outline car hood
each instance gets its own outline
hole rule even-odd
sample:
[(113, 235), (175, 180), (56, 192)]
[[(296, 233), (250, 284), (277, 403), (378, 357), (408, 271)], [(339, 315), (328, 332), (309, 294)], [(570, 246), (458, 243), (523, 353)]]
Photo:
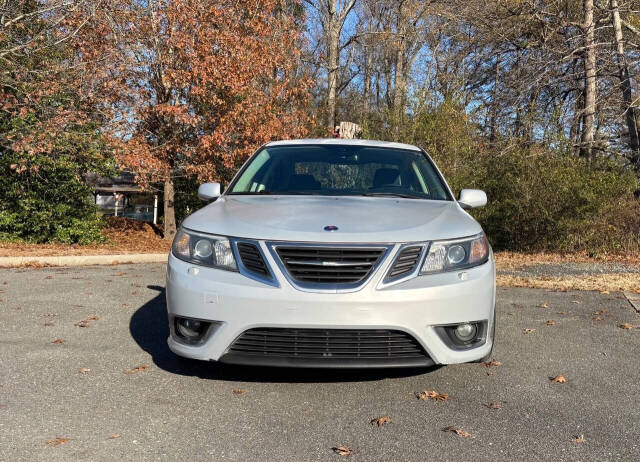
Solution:
[[(196, 231), (227, 236), (267, 240), (279, 240), (309, 242), (388, 243), (448, 239), (473, 235), (482, 231), (479, 224), (455, 202), (373, 197), (282, 196), (224, 196), (189, 216), (183, 223), (183, 227)], [(337, 230), (330, 232), (325, 231), (325, 226), (337, 226)]]

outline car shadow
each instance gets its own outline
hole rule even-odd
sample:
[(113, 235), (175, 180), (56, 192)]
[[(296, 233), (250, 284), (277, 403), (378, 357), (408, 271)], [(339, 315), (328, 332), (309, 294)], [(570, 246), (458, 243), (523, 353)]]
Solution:
[(373, 381), (388, 378), (400, 378), (420, 375), (434, 371), (441, 366), (435, 366), (428, 368), (370, 369), (310, 369), (236, 366), (219, 363), (184, 359), (171, 352), (167, 345), (169, 330), (164, 287), (151, 285), (147, 288), (158, 291), (156, 296), (136, 310), (130, 320), (129, 329), (133, 338), (142, 349), (151, 355), (153, 361), (156, 366), (170, 373), (214, 380), (274, 383), (341, 382)]

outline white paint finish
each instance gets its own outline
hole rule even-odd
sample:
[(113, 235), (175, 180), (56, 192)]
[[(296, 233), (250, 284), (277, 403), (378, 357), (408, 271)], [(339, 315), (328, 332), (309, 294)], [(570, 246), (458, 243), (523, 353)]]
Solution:
[[(480, 225), (455, 202), (412, 199), (368, 197), (328, 196), (224, 196), (193, 214), (182, 223), (184, 227), (199, 232), (245, 238), (306, 242), (393, 243), (457, 238), (479, 234), (482, 230)], [(338, 226), (338, 230), (330, 233), (323, 229), (328, 225)]]
[[(297, 290), (289, 284), (277, 268), (272, 267), (281, 284), (280, 288), (271, 287), (245, 277), (239, 273), (203, 267), (199, 277), (187, 275), (188, 264), (170, 255), (169, 262), (170, 270), (167, 282), (167, 307), (170, 314), (225, 322), (222, 327), (201, 346), (188, 346), (169, 339), (169, 346), (177, 354), (201, 360), (217, 360), (242, 332), (253, 327), (360, 328), (403, 330), (413, 335), (437, 363), (446, 364), (466, 362), (481, 358), (491, 350), (491, 342), (469, 351), (455, 351), (447, 347), (433, 329), (433, 325), (492, 319), (495, 301), (495, 265), (492, 257), (485, 265), (467, 270), (468, 280), (460, 281), (457, 272), (420, 276), (403, 283), (381, 290), (376, 289), (393, 258), (391, 254), (371, 280), (360, 291), (351, 293), (310, 293)], [(210, 305), (203, 302), (202, 294), (214, 290), (220, 301), (213, 312)]]

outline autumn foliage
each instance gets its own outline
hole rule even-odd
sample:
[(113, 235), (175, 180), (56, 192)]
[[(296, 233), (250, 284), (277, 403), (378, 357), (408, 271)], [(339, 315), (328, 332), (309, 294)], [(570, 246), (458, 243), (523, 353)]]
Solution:
[(178, 176), (194, 177), (201, 181), (223, 180), (261, 144), (273, 139), (305, 136), (308, 119), (302, 109), (308, 98), (310, 82), (299, 73), (300, 39), (296, 15), (282, 8), (283, 3), (275, 0), (204, 2), (199, 0), (159, 1), (144, 4), (122, 0), (98, 13), (94, 23), (85, 26), (78, 46), (82, 53), (92, 54), (92, 62), (87, 64), (87, 75), (91, 76), (91, 91), (97, 105), (110, 114), (107, 133), (116, 149), (116, 157), (121, 165), (135, 172), (143, 185), (163, 181), (165, 193), (165, 227), (170, 238), (175, 231), (173, 208), (173, 179)]

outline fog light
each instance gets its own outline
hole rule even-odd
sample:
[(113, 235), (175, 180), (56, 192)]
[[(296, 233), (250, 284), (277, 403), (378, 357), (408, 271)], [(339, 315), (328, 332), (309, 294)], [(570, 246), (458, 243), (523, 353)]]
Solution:
[(195, 338), (199, 337), (202, 333), (202, 322), (197, 320), (183, 318), (178, 320), (177, 325), (177, 329), (179, 334), (184, 337), (189, 338)]
[(467, 342), (475, 338), (477, 332), (477, 328), (475, 324), (465, 323), (466, 324), (461, 324), (457, 326), (454, 332), (457, 339), (463, 342)]

